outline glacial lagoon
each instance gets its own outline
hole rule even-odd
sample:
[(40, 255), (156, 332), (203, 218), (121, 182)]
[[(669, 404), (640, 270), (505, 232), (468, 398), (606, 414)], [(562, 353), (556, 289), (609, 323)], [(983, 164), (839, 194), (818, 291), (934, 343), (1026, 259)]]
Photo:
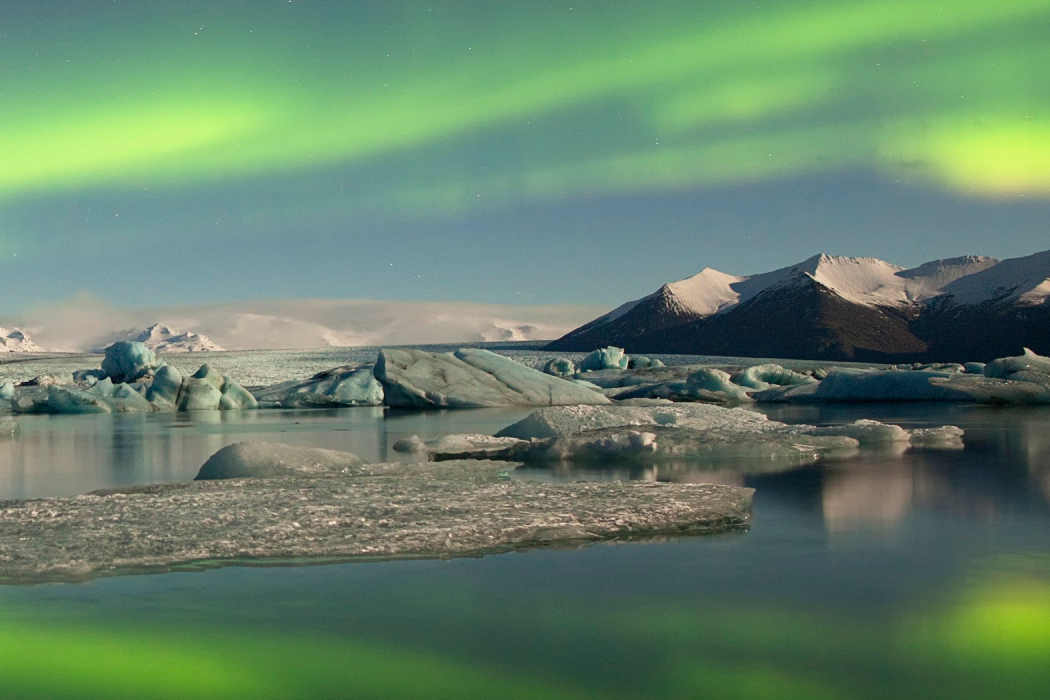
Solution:
[[(517, 470), (513, 479), (660, 480), (743, 485), (757, 489), (749, 531), (537, 550), (474, 558), (353, 562), (247, 562), (203, 570), (112, 577), (78, 583), (0, 586), (0, 672), (7, 697), (30, 698), (749, 698), (1043, 698), (1050, 678), (1050, 409), (918, 403), (754, 407), (783, 422), (832, 425), (870, 418), (911, 428), (956, 425), (966, 430), (963, 450), (870, 449), (848, 459), (773, 470), (670, 464)], [(74, 495), (97, 489), (188, 480), (215, 450), (237, 441), (261, 440), (350, 451), (371, 462), (408, 458), (391, 447), (412, 434), (427, 439), (453, 433), (492, 433), (530, 413), (529, 408), (417, 412), (350, 408), (123, 415), (19, 416), (20, 434), (0, 441), (0, 499)], [(344, 362), (321, 356), (325, 368)], [(297, 375), (317, 371), (303, 362)]]

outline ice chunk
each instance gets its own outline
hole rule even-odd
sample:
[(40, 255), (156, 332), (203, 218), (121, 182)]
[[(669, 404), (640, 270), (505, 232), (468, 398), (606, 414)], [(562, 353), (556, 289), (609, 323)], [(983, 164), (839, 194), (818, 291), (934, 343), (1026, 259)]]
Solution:
[(102, 366), (102, 370), (106, 376), (117, 382), (132, 382), (152, 374), (158, 365), (155, 353), (144, 344), (140, 342), (128, 341), (120, 341), (106, 348)]
[(628, 364), (628, 369), (653, 369), (665, 367), (665, 363), (658, 359), (653, 359), (643, 356), (630, 356)]
[(732, 402), (736, 401), (745, 402), (752, 400), (748, 393), (739, 385), (731, 381), (730, 375), (723, 370), (711, 368), (705, 368), (688, 375), (686, 382), (688, 389), (699, 392), (707, 392), (711, 399), (705, 399), (710, 400)]
[(910, 431), (910, 442), (912, 446), (934, 449), (962, 449), (964, 445), (962, 439), (965, 431), (955, 426), (939, 426), (941, 427), (914, 429)]
[(944, 388), (964, 392), (978, 402), (990, 403), (1041, 405), (1050, 404), (1050, 359), (1039, 355), (1026, 348), (1023, 355), (1015, 357), (999, 358), (987, 364), (984, 369), (984, 376), (969, 374), (930, 380)]
[[(804, 460), (835, 450), (845, 450), (859, 445), (908, 444), (913, 433), (898, 426), (865, 420), (843, 426), (790, 425), (770, 420), (761, 414), (738, 408), (729, 409), (707, 404), (675, 404), (666, 406), (617, 406), (607, 407), (581, 406), (541, 409), (497, 433), (497, 437), (509, 437), (544, 443), (543, 447), (510, 446), (506, 452), (487, 452), (488, 457), (526, 461), (540, 459), (542, 451), (549, 449), (574, 459), (577, 453), (585, 457), (618, 446), (641, 455), (643, 448), (663, 457), (676, 459), (711, 458), (719, 454), (739, 457), (752, 448), (755, 455), (767, 455), (773, 460), (801, 454)], [(628, 436), (631, 432), (655, 434), (654, 447), (647, 447)], [(930, 429), (920, 436), (920, 441), (933, 442)], [(959, 436), (958, 428), (937, 429)], [(466, 451), (456, 451), (457, 456), (466, 456)], [(677, 434), (664, 429), (684, 430)], [(558, 442), (564, 438), (573, 438), (567, 442)]]
[(764, 364), (748, 367), (732, 380), (738, 385), (757, 390), (769, 389), (775, 386), (790, 386), (814, 384), (818, 381), (810, 376), (796, 372), (775, 364)]
[(985, 363), (977, 362), (969, 362), (964, 365), (964, 372), (968, 374), (974, 374), (983, 375), (987, 366)]
[(56, 385), (48, 386), (47, 409), (54, 413), (102, 413), (149, 412), (155, 409), (152, 404), (132, 387), (124, 383), (115, 384), (107, 378), (84, 390)]
[(584, 372), (607, 369), (627, 369), (629, 364), (629, 357), (625, 355), (623, 349), (612, 346), (611, 346), (591, 352), (582, 359), (579, 366), (579, 371)]
[(371, 364), (363, 366), (343, 366), (322, 372), (305, 381), (290, 381), (264, 388), (253, 392), (257, 400), (269, 404), (276, 404), (286, 408), (348, 406), (373, 406), (382, 405), (384, 396), (383, 387), (374, 376), (374, 368)]
[(351, 453), (308, 447), (293, 446), (275, 443), (259, 442), (242, 442), (225, 447), (216, 452), (200, 469), (194, 480), (200, 481), (239, 478), (268, 478), (288, 476), (329, 476), (354, 474), (364, 466), (363, 460)]
[(13, 383), (10, 381), (5, 381), (0, 388), (0, 400), (9, 400), (15, 397), (15, 389)]
[(1043, 405), (1050, 404), (1050, 376), (1032, 372), (1019, 372), (1012, 376), (1017, 377), (1024, 376), (1024, 379), (1001, 379), (969, 375), (962, 375), (952, 379), (932, 380), (944, 388), (966, 393), (970, 397), (981, 403), (1015, 404), (1026, 405)]
[(520, 421), (495, 433), (499, 437), (513, 437), (525, 440), (551, 438), (604, 428), (627, 426), (666, 425), (677, 425), (700, 429), (724, 428), (740, 430), (746, 432), (761, 432), (782, 424), (770, 420), (762, 414), (738, 408), (728, 409), (713, 405), (678, 403), (654, 406), (578, 406), (547, 408), (535, 411)]
[(885, 424), (872, 420), (859, 420), (854, 423), (834, 426), (819, 427), (814, 429), (809, 429), (805, 432), (810, 435), (833, 436), (845, 436), (857, 440), (860, 444), (871, 445), (883, 443), (910, 443), (912, 434), (901, 426)]
[(1040, 356), (1028, 348), (1024, 348), (1022, 356), (1001, 358), (994, 360), (986, 365), (984, 372), (985, 376), (991, 378), (1012, 379), (1014, 375), (1020, 372), (1029, 371), (1050, 375), (1050, 358)]
[(525, 366), (510, 359), (485, 350), (466, 348), (450, 354), (404, 349), (382, 349), (375, 367), (375, 377), (383, 385), (386, 404), (390, 406), (413, 407), (548, 406), (553, 405), (606, 404), (610, 401), (600, 393)]
[(576, 368), (574, 364), (569, 358), (559, 357), (550, 360), (545, 363), (543, 369), (544, 373), (560, 377), (568, 377), (576, 373)]
[[(182, 411), (194, 410), (239, 409), (253, 409), (258, 407), (257, 401), (250, 393), (229, 377), (221, 375), (207, 364), (203, 364), (195, 374), (183, 380), (176, 401), (176, 409)], [(174, 376), (165, 382), (173, 382)]]
[(181, 372), (171, 365), (166, 365), (158, 369), (151, 385), (147, 391), (146, 398), (160, 409), (174, 410), (177, 406), (184, 378)]
[(912, 401), (964, 401), (970, 399), (965, 393), (931, 383), (931, 379), (961, 376), (954, 372), (926, 370), (860, 370), (835, 368), (819, 384), (767, 389), (752, 396), (759, 402), (849, 402)]
[(581, 462), (638, 461), (649, 462), (728, 461), (755, 460), (783, 465), (808, 463), (828, 454), (853, 452), (859, 444), (855, 439), (842, 436), (823, 436), (783, 430), (748, 432), (723, 427), (700, 429), (678, 425), (649, 424), (642, 426), (621, 426), (593, 429), (533, 441), (518, 441), (501, 450), (489, 449), (483, 452), (457, 449), (436, 452), (435, 459), (456, 458), (481, 454), (491, 459), (504, 459), (528, 463), (558, 461)]
[(458, 434), (445, 436), (425, 442), (416, 435), (396, 442), (393, 446), (394, 451), (409, 453), (470, 453), (476, 459), (489, 452), (495, 453), (523, 441), (514, 438), (498, 437), (479, 434)]

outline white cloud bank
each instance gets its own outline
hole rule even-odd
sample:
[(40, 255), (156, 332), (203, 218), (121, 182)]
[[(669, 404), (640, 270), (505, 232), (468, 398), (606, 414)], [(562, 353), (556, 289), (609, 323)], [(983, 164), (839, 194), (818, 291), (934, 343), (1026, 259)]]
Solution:
[(117, 308), (86, 292), (63, 302), (38, 306), (20, 318), (1, 319), (28, 331), (38, 345), (54, 351), (85, 351), (124, 335), (129, 330), (141, 330), (161, 320), (175, 330), (201, 333), (228, 350), (318, 348), (322, 347), (554, 339), (608, 310), (601, 307), (574, 305), (498, 305), (458, 302), (299, 299), (131, 309)]

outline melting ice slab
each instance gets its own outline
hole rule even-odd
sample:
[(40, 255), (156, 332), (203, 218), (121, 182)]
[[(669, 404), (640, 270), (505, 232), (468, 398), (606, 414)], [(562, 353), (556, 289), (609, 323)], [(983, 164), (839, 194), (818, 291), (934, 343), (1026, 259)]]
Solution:
[(147, 487), (70, 498), (0, 502), (0, 577), (7, 581), (78, 580), (104, 575), (247, 560), (372, 557), (427, 557), (470, 556), (570, 542), (575, 543), (651, 535), (716, 532), (748, 526), (753, 489), (726, 486), (640, 482), (582, 483), (546, 483), (489, 478), (496, 472), (514, 468), (514, 464), (474, 461), (423, 465), (371, 465), (374, 475), (294, 476), (207, 481)]

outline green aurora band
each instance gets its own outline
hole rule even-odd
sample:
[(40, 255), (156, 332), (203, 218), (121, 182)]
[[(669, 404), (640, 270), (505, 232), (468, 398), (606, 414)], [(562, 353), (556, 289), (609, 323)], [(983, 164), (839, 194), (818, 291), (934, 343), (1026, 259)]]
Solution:
[[(361, 185), (352, 196), (381, 206), (456, 211), (485, 193), (486, 203), (557, 199), (583, 194), (680, 189), (858, 167), (939, 185), (972, 197), (1050, 196), (1050, 33), (1050, 5), (1044, 0), (789, 1), (753, 4), (667, 0), (656, 3), (326, 3), (297, 2), (65, 3), (61, 15), (22, 2), (4, 6), (0, 31), (0, 198), (105, 187), (120, 190), (190, 187), (396, 159), (404, 171), (398, 180)], [(495, 139), (511, 154), (479, 175), (448, 157), (435, 165), (434, 152), (466, 154), (474, 138)]]

